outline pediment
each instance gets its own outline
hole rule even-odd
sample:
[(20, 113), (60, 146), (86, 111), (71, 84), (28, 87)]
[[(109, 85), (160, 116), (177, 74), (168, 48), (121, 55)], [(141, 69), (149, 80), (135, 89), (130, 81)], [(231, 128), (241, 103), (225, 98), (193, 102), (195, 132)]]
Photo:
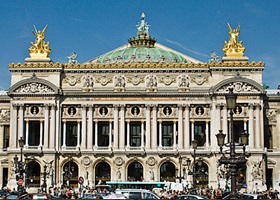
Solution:
[(248, 95), (252, 94), (264, 94), (265, 92), (263, 88), (260, 84), (253, 80), (247, 78), (241, 77), (238, 73), (238, 75), (232, 78), (227, 79), (222, 81), (215, 86), (211, 89), (211, 93), (216, 94), (222, 94), (222, 95), (229, 92), (229, 88), (233, 88), (233, 92), (239, 94), (244, 94)]
[(52, 83), (46, 80), (38, 78), (34, 75), (31, 78), (22, 80), (13, 85), (9, 90), (8, 93), (9, 96), (16, 95), (55, 95), (59, 93), (59, 89)]

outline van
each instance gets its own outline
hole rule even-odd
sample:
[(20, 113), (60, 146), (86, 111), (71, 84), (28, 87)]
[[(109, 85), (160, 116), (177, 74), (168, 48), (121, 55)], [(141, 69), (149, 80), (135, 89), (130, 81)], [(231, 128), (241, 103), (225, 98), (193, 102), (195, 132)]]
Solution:
[(184, 191), (184, 185), (181, 183), (170, 182), (166, 182), (164, 186), (164, 189), (167, 191), (173, 190), (178, 191)]
[(119, 192), (123, 194), (124, 197), (125, 195), (125, 198), (130, 199), (160, 199), (160, 197), (156, 194), (150, 191), (151, 190), (139, 189), (118, 189), (114, 192), (116, 193), (120, 193)]

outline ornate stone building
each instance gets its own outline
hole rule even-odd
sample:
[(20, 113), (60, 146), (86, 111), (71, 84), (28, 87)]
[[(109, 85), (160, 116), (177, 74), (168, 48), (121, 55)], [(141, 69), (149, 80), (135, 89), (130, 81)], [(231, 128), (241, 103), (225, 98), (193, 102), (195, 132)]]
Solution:
[[(221, 130), (229, 136), (229, 113), (226, 106), (225, 96), (231, 87), (238, 94), (237, 106), (234, 112), (234, 130), (236, 142), (244, 129), (249, 133), (249, 145), (246, 149), (251, 155), (248, 159), (245, 177), (245, 186), (249, 191), (266, 188), (266, 184), (274, 187), (278, 186), (279, 162), (279, 136), (280, 130), (279, 95), (267, 94), (262, 85), (263, 62), (250, 61), (244, 54), (245, 48), (238, 39), (240, 28), (234, 29), (229, 26), (230, 40), (226, 41), (223, 50), (225, 55), (220, 61), (213, 52), (211, 62), (202, 62), (160, 44), (149, 33), (149, 27), (142, 13), (141, 20), (137, 26), (137, 35), (129, 39), (127, 44), (82, 64), (77, 62), (75, 52), (69, 56), (69, 63), (55, 63), (50, 58), (51, 47), (44, 39), (47, 27), (41, 31), (35, 30), (36, 40), (29, 49), (31, 58), (26, 58), (24, 63), (10, 64), (9, 69), (11, 73), (11, 86), (6, 94), (1, 95), (0, 112), (0, 149), (0, 182), (2, 186), (16, 187), (16, 174), (14, 168), (13, 158), (20, 153), (18, 140), (21, 136), (25, 141), (23, 152), (27, 168), (25, 185), (31, 188), (41, 186), (43, 182), (43, 172), (46, 165), (48, 187), (64, 184), (68, 184), (78, 187), (78, 177), (83, 177), (85, 185), (92, 187), (101, 181), (179, 181), (178, 176), (186, 184), (190, 184), (194, 181), (188, 171), (195, 164), (192, 156), (194, 152), (191, 143), (194, 139), (198, 141), (196, 152), (197, 158), (202, 157), (204, 173), (196, 177), (195, 184), (226, 187), (227, 171), (216, 163), (220, 156), (215, 134)], [(190, 168), (186, 162), (188, 158), (192, 160)], [(242, 148), (237, 147), (237, 152), (242, 152)]]

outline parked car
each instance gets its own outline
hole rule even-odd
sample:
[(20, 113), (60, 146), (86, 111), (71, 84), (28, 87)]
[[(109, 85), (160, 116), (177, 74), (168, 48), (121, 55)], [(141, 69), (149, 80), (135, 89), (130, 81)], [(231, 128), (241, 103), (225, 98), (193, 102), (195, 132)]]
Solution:
[[(238, 193), (237, 196), (238, 199), (267, 199), (264, 195), (260, 194), (256, 194), (242, 193)], [(222, 198), (225, 199), (231, 199), (231, 194), (228, 195)]]
[(190, 200), (201, 199), (207, 199), (203, 197), (198, 195), (189, 194), (185, 194), (183, 195), (179, 195), (177, 199), (179, 200), (186, 199)]
[(156, 194), (150, 191), (151, 190), (139, 189), (118, 189), (114, 192), (117, 193), (122, 193), (125, 198), (130, 199), (160, 199), (160, 197)]
[(98, 194), (85, 194), (84, 196), (79, 198), (80, 199), (103, 199), (103, 196)]
[(52, 200), (52, 198), (50, 194), (44, 193), (26, 193), (28, 194), (24, 194), (17, 198), (18, 199), (37, 199), (48, 200)]

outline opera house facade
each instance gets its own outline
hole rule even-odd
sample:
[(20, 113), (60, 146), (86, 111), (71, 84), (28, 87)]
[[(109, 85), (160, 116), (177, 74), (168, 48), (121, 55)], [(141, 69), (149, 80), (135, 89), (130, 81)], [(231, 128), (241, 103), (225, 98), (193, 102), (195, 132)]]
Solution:
[[(78, 63), (74, 51), (69, 57), (68, 63), (54, 62), (51, 58), (51, 45), (45, 41), (47, 26), (41, 31), (35, 28), (34, 33), (36, 38), (29, 48), (30, 57), (26, 58), (24, 63), (10, 63), (11, 87), (0, 96), (0, 137), (4, 139), (0, 141), (0, 185), (17, 188), (17, 172), (15, 168), (15, 156), (20, 157), (21, 153), (24, 164), (24, 185), (29, 188), (40, 188), (43, 182), (45, 171), (47, 187), (52, 187), (64, 184), (78, 188), (82, 178), (82, 185), (91, 187), (107, 181), (140, 181), (144, 182), (159, 181), (183, 182), (188, 187), (192, 185), (203, 186), (224, 187), (229, 183), (227, 167), (220, 165), (218, 161), (222, 155), (216, 137), (220, 130), (226, 135), (225, 141), (229, 142), (231, 135), (229, 110), (227, 109), (226, 96), (231, 89), (237, 96), (237, 104), (233, 112), (233, 125), (234, 141), (239, 142), (240, 135), (245, 132), (249, 133), (249, 144), (245, 146), (236, 146), (236, 153), (241, 155), (245, 147), (247, 163), (242, 172), (237, 172), (243, 174), (241, 187), (249, 191), (262, 190), (268, 187), (278, 188), (279, 161), (280, 147), (279, 141), (280, 133), (280, 105), (279, 90), (267, 90), (263, 87), (262, 76), (265, 65), (262, 61), (249, 61), (248, 57), (244, 56), (245, 48), (239, 39), (240, 27), (233, 29), (229, 26), (229, 39), (221, 46), (224, 56), (220, 60), (213, 51), (210, 62), (203, 62), (160, 44), (149, 34), (149, 26), (143, 13), (137, 27), (137, 35), (129, 39), (127, 44), (99, 56), (84, 63)], [(21, 137), (24, 143), (21, 148), (18, 141)], [(190, 171), (199, 171), (194, 178)], [(198, 160), (202, 161), (198, 167)], [(197, 146), (193, 146), (193, 140)]]

